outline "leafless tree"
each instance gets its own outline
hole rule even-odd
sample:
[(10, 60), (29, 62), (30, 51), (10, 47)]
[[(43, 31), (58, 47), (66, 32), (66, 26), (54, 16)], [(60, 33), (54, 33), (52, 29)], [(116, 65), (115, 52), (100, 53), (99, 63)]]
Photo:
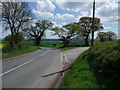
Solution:
[(17, 2), (13, 1), (15, 2), (11, 1), (13, 2), (2, 2), (2, 20), (5, 22), (6, 26), (7, 27), (8, 27), (11, 33), (11, 45), (18, 44), (17, 42), (14, 41), (13, 36), (16, 35), (16, 41), (17, 41), (18, 36), (17, 38), (17, 36), (24, 26), (24, 24), (28, 22), (30, 20), (31, 16), (32, 16), (31, 11), (27, 2)]

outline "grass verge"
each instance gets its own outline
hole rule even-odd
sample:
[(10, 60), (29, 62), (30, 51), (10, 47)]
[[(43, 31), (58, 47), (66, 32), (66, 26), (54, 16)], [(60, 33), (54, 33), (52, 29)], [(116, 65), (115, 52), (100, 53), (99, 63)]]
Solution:
[(62, 50), (67, 50), (76, 48), (78, 47), (66, 47), (62, 48)]
[(87, 60), (88, 54), (88, 50), (84, 52), (80, 55), (72, 66), (72, 68), (74, 69), (70, 70), (69, 71), (65, 76), (60, 86), (60, 88), (99, 88), (101, 87), (97, 84), (96, 79), (93, 73), (90, 69), (90, 67)]
[(29, 47), (25, 49), (21, 49), (13, 51), (7, 52), (2, 53), (2, 59), (9, 58), (11, 57), (20, 55), (32, 52), (40, 49), (39, 47), (35, 46), (29, 46)]

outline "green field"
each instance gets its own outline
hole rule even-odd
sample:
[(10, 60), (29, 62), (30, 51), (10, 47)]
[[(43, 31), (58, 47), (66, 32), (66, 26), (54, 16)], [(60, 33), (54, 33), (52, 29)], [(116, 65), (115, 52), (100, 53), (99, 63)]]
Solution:
[(72, 69), (70, 70), (69, 71), (65, 76), (61, 84), (60, 88), (99, 88), (101, 87), (97, 84), (96, 79), (93, 73), (90, 69), (90, 67), (87, 60), (88, 53), (88, 49), (87, 51), (83, 52), (77, 59), (72, 66)]
[[(41, 41), (41, 42), (40, 46), (45, 47), (58, 48), (63, 46), (63, 43), (59, 41)], [(76, 41), (78, 42), (74, 41), (72, 41), (70, 42), (68, 47), (77, 47), (82, 46), (80, 47), (85, 46), (85, 44), (82, 40), (81, 42)], [(23, 41), (22, 44), (28, 45), (32, 46), (30, 45), (34, 45), (34, 41)], [(56, 44), (56, 46), (53, 45)]]

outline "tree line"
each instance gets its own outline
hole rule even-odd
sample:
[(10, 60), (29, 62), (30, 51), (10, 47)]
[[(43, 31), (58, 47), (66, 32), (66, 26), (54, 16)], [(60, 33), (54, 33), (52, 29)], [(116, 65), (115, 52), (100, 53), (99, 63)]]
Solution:
[[(62, 47), (66, 47), (68, 46), (71, 39), (81, 37), (85, 39), (85, 43), (87, 47), (89, 45), (88, 40), (90, 37), (91, 32), (92, 34), (93, 25), (92, 27), (92, 22), (93, 18), (91, 17), (81, 17), (79, 20), (79, 22), (67, 23), (69, 24), (64, 25), (61, 27), (58, 26), (54, 27), (54, 25), (51, 21), (45, 20), (36, 20), (35, 24), (33, 25), (29, 23), (33, 20), (33, 16), (31, 12), (31, 11), (27, 2), (2, 2), (2, 9), (3, 7), (2, 14), (2, 20), (4, 24), (5, 26), (6, 24), (5, 30), (10, 30), (11, 34), (4, 39), (10, 42), (7, 44), (9, 44), (11, 48), (15, 46), (13, 45), (19, 45), (24, 38), (25, 34), (27, 36), (33, 37), (35, 41), (36, 46), (39, 46), (41, 42), (41, 39), (44, 35), (46, 30), (50, 30), (54, 32), (53, 35), (57, 35), (63, 43), (65, 45)], [(98, 31), (101, 31), (103, 28), (103, 26), (99, 18), (95, 18), (94, 21), (95, 26), (94, 28), (94, 32)], [(99, 40), (101, 41), (106, 41), (104, 40), (103, 40), (104, 32), (99, 32), (97, 38), (101, 39)], [(105, 35), (108, 35), (109, 40), (112, 40), (112, 37), (116, 34), (112, 32), (109, 32)]]

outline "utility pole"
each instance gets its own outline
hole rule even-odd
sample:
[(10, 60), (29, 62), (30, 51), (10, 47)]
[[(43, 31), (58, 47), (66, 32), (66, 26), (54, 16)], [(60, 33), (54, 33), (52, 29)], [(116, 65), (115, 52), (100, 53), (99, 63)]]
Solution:
[(93, 46), (94, 38), (95, 25), (95, 21), (94, 23), (95, 17), (95, 0), (93, 2), (93, 15), (92, 28), (92, 37), (91, 42), (91, 46)]

